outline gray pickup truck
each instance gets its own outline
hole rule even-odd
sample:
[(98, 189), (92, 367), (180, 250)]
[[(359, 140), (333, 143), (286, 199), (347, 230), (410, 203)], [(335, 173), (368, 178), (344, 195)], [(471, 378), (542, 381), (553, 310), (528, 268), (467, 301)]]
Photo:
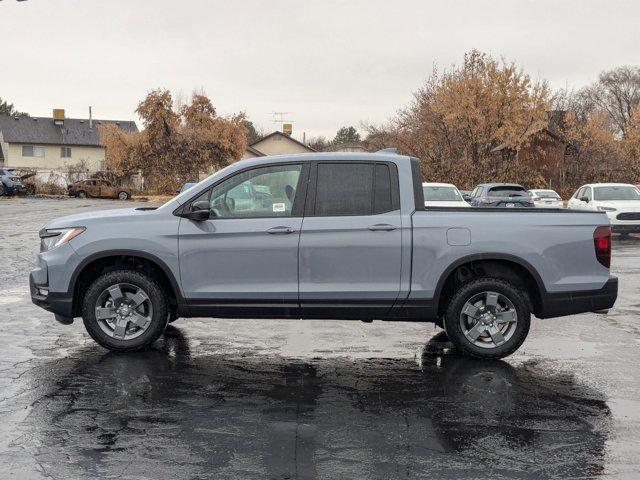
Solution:
[(123, 351), (140, 349), (154, 342), (169, 323), (179, 317), (267, 318), (385, 320), (434, 322), (442, 327), (459, 351), (476, 357), (497, 358), (512, 354), (526, 339), (532, 313), (539, 319), (609, 309), (617, 298), (617, 279), (609, 274), (611, 243), (609, 222), (605, 213), (534, 209), (428, 208), (424, 206), (419, 160), (382, 151), (374, 154), (332, 153), (261, 157), (232, 164), (158, 208), (132, 208), (75, 215), (54, 220), (41, 230), (41, 252), (30, 276), (32, 302), (54, 313), (57, 320), (67, 325), (80, 316), (93, 339), (109, 349)]

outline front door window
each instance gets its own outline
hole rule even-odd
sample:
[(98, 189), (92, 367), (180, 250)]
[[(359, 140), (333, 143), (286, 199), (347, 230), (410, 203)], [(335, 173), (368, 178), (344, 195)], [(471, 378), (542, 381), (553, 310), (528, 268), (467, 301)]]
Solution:
[(298, 165), (281, 165), (258, 168), (242, 172), (214, 187), (210, 192), (210, 200), (211, 210), (214, 218), (256, 218), (287, 217), (291, 216), (302, 166)]

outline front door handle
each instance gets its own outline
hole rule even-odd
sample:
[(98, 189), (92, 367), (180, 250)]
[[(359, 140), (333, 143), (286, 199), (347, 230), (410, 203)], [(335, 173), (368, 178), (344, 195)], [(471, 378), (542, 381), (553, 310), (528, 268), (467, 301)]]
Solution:
[(267, 233), (272, 234), (290, 234), (295, 232), (295, 229), (285, 226), (276, 226), (278, 227), (274, 227), (267, 230)]
[(376, 224), (369, 227), (370, 232), (371, 231), (392, 231), (398, 228), (399, 227), (389, 224)]

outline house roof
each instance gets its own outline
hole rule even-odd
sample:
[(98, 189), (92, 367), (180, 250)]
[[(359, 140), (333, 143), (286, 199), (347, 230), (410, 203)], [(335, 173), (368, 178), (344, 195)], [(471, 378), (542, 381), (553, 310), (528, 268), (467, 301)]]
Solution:
[(89, 128), (89, 119), (81, 119), (65, 118), (63, 125), (56, 125), (51, 117), (12, 116), (0, 115), (0, 128), (4, 141), (8, 143), (22, 143), (68, 145), (99, 146), (100, 142), (98, 125), (115, 124), (125, 132), (137, 132), (138, 129), (134, 121), (100, 120), (93, 120), (93, 128)]
[(257, 156), (264, 156), (266, 155), (255, 148), (254, 148), (249, 145), (246, 148), (246, 150), (252, 153)]
[(290, 136), (278, 131), (275, 131), (270, 134), (265, 136), (250, 144), (249, 147), (254, 147), (263, 141), (274, 136), (281, 136), (307, 149), (311, 152), (315, 152), (316, 150), (301, 142)]
[[(543, 133), (549, 136), (555, 140), (562, 143), (566, 143), (559, 134), (546, 127), (541, 128), (533, 129), (528, 130), (522, 137), (527, 138), (531, 136), (539, 133)], [(507, 149), (516, 150), (518, 149), (505, 142), (492, 149), (491, 152), (496, 152)]]

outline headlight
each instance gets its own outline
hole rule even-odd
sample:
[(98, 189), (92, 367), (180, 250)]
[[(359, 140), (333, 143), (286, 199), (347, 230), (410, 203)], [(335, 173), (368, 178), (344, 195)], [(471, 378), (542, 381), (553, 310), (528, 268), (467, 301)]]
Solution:
[(41, 246), (40, 251), (42, 252), (49, 251), (68, 242), (80, 234), (85, 231), (85, 227), (72, 227), (70, 228), (41, 230), (39, 234), (41, 241)]
[(615, 208), (610, 207), (598, 206), (597, 209), (598, 211), (611, 212), (617, 211), (617, 209)]

